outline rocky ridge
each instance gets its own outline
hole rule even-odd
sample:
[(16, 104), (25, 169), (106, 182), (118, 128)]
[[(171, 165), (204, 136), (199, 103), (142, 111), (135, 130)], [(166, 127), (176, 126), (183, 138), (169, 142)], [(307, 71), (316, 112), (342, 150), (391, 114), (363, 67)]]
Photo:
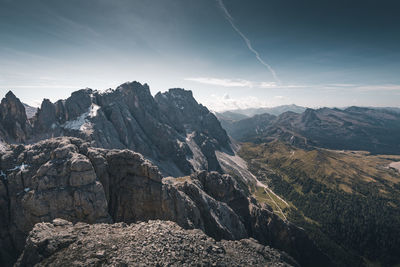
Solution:
[(0, 221), (0, 261), (5, 264), (13, 262), (24, 247), (26, 237), (35, 224), (43, 221), (49, 222), (56, 218), (61, 218), (72, 222), (101, 223), (121, 222), (130, 223), (158, 219), (173, 221), (185, 229), (200, 229), (217, 240), (225, 239), (234, 240), (253, 237), (261, 243), (287, 252), (303, 265), (312, 265), (329, 264), (329, 259), (324, 256), (302, 230), (289, 223), (282, 221), (268, 206), (259, 204), (242, 190), (231, 176), (212, 172), (197, 172), (189, 176), (178, 178), (163, 178), (157, 167), (137, 153), (129, 150), (111, 150), (91, 147), (90, 143), (80, 139), (63, 137), (44, 141), (31, 145), (12, 145), (10, 149), (1, 153), (0, 216), (5, 219)]
[(201, 230), (184, 230), (175, 223), (167, 221), (151, 221), (128, 225), (124, 223), (111, 224), (99, 224), (91, 225), (83, 223), (74, 224), (61, 219), (56, 219), (49, 223), (37, 223), (27, 239), (25, 250), (15, 266), (66, 266), (184, 266), (299, 266), (290, 256), (266, 246), (262, 246), (255, 239), (243, 239), (239, 241), (217, 241), (207, 236)]
[(78, 137), (90, 142), (91, 146), (112, 149), (131, 149), (142, 154), (156, 164), (164, 175), (179, 176), (189, 174), (197, 170), (222, 171), (214, 151), (223, 150), (232, 154), (229, 138), (217, 119), (207, 108), (196, 102), (191, 92), (183, 89), (171, 89), (164, 93), (158, 93), (154, 98), (151, 94), (148, 85), (135, 82), (128, 82), (121, 85), (114, 90), (110, 89), (104, 92), (90, 89), (83, 89), (72, 93), (68, 99), (53, 103), (45, 98), (34, 116), (28, 120), (24, 106), (10, 91), (0, 104), (0, 136), (6, 143), (32, 143), (52, 137), (63, 136)]

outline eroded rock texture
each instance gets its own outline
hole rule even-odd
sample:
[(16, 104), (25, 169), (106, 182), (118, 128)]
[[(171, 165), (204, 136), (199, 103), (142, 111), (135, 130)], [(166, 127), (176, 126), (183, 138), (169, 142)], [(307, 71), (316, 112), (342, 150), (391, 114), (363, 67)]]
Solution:
[(296, 262), (286, 254), (266, 246), (260, 245), (255, 239), (245, 239), (238, 241), (217, 241), (207, 236), (201, 230), (184, 230), (175, 223), (167, 221), (151, 221), (144, 223), (127, 225), (123, 223), (111, 224), (98, 224), (92, 225), (80, 223), (74, 225), (68, 221), (57, 219), (50, 223), (40, 223), (36, 225), (28, 237), (25, 249), (18, 261), (16, 266), (57, 266), (184, 266), (297, 266)]

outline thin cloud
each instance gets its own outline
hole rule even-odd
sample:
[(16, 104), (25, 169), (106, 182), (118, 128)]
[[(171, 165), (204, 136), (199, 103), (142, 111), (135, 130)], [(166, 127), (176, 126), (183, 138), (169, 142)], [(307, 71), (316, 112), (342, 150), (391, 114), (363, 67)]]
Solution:
[(222, 0), (216, 0), (219, 5), (220, 9), (224, 12), (225, 17), (231, 25), (232, 27), (239, 35), (244, 41), (246, 44), (249, 50), (254, 54), (256, 58), (262, 65), (268, 69), (274, 78), (278, 83), (281, 83), (274, 69), (266, 62), (262, 59), (258, 51), (254, 49), (252, 45), (250, 40), (241, 32), (234, 22), (234, 20), (227, 9)]
[(235, 98), (230, 97), (227, 93), (221, 96), (219, 95), (211, 95), (206, 101), (202, 103), (206, 106), (211, 110), (215, 112), (221, 112), (229, 110), (243, 109), (252, 108), (259, 108), (276, 106), (284, 104), (289, 104), (291, 100), (287, 97), (283, 96), (276, 96), (271, 98), (265, 99), (259, 98), (261, 97), (251, 96)]
[(325, 84), (321, 85), (314, 85), (313, 87), (318, 88), (316, 89), (337, 90), (344, 90), (363, 91), (400, 91), (400, 85), (398, 84), (383, 84), (373, 85), (363, 84), (365, 85), (359, 84)]
[(254, 87), (255, 83), (247, 80), (237, 79), (223, 79), (219, 78), (203, 77), (195, 77), (193, 78), (186, 78), (183, 80), (190, 81), (191, 81), (199, 83), (213, 85), (227, 87)]
[(205, 84), (226, 87), (236, 87), (259, 88), (267, 89), (272, 88), (302, 88), (307, 87), (309, 86), (301, 85), (290, 84), (288, 85), (281, 85), (275, 82), (269, 82), (265, 81), (259, 82), (241, 79), (230, 79), (210, 77), (188, 77), (190, 78), (186, 78), (183, 80), (190, 81)]
[(358, 90), (361, 91), (400, 91), (400, 85), (396, 84), (384, 84), (382, 85), (368, 85), (354, 87)]

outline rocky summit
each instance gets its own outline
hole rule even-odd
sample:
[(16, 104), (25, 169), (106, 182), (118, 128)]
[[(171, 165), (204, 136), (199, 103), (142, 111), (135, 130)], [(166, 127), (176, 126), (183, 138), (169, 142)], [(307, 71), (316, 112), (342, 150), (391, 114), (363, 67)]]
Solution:
[[(315, 245), (300, 228), (279, 218), (267, 204), (260, 204), (240, 187), (235, 179), (229, 175), (206, 171), (196, 172), (189, 176), (174, 178), (163, 178), (158, 168), (140, 154), (129, 150), (93, 148), (90, 143), (81, 139), (69, 137), (49, 139), (30, 145), (12, 145), (0, 154), (1, 179), (0, 186), (0, 229), (0, 260), (3, 265), (11, 265), (30, 242), (26, 243), (26, 238), (37, 223), (50, 222), (59, 217), (72, 223), (113, 223), (117, 222), (132, 223), (157, 219), (173, 221), (185, 229), (199, 229), (209, 236), (217, 240), (237, 240), (253, 238), (262, 244), (289, 253), (300, 265), (313, 266), (329, 265), (330, 261)], [(92, 226), (95, 232), (103, 228), (106, 234), (113, 226)], [(69, 241), (60, 246), (65, 248)], [(37, 232), (31, 233), (31, 237)], [(67, 249), (73, 249), (73, 245)]]
[(167, 221), (150, 221), (146, 223), (141, 223), (128, 225), (124, 223), (110, 224), (99, 224), (91, 225), (83, 223), (74, 224), (61, 219), (56, 219), (49, 223), (40, 223), (36, 225), (28, 237), (25, 249), (15, 266), (134, 266), (283, 266), (299, 266), (289, 255), (263, 245), (252, 239), (243, 239), (239, 241), (217, 241), (207, 236), (201, 230), (184, 230), (175, 223)]

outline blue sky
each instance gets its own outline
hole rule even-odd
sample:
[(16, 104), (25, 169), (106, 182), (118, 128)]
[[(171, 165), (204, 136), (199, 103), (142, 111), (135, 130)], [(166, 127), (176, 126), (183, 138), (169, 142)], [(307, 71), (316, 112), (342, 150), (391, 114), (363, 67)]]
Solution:
[(72, 91), (88, 87), (101, 90), (115, 87), (124, 82), (134, 80), (149, 84), (153, 94), (170, 88), (179, 87), (192, 90), (198, 101), (215, 110), (278, 105), (293, 103), (309, 107), (358, 105), (363, 106), (400, 106), (400, 100), (400, 5), (393, 1), (373, 1), (255, 0), (246, 1), (236, 0), (84, 0), (0, 0), (0, 94), (4, 95), (10, 89), (22, 100), (34, 106), (44, 98), (55, 100), (68, 97)]

